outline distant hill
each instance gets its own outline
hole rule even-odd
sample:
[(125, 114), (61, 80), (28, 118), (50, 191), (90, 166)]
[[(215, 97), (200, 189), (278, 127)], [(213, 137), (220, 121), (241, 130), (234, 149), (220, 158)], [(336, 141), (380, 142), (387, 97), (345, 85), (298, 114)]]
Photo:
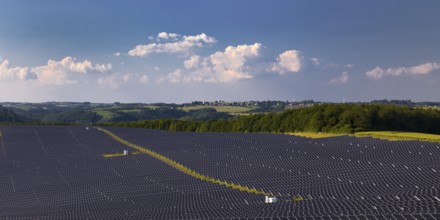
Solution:
[(53, 123), (72, 124), (81, 124), (94, 123), (100, 120), (102, 117), (96, 113), (91, 111), (77, 110), (67, 110), (69, 111), (64, 111), (45, 115), (41, 120), (42, 122), (47, 123)]
[(29, 122), (30, 120), (20, 115), (16, 114), (13, 110), (0, 106), (0, 123), (20, 123)]
[[(196, 102), (180, 104), (166, 103), (147, 104), (143, 103), (106, 103), (72, 102), (20, 103), (1, 103), (0, 123), (21, 123), (66, 124), (87, 124), (98, 123), (105, 124), (130, 122), (136, 124), (139, 120), (143, 127), (180, 130), (215, 131), (260, 132), (285, 132), (306, 131), (329, 132), (349, 132), (387, 130), (392, 130), (439, 133), (440, 103), (415, 103), (408, 100), (376, 100), (369, 103), (356, 103), (338, 104), (315, 102), (311, 100), (297, 102), (285, 101), (213, 102)], [(172, 125), (169, 129), (167, 125)]]

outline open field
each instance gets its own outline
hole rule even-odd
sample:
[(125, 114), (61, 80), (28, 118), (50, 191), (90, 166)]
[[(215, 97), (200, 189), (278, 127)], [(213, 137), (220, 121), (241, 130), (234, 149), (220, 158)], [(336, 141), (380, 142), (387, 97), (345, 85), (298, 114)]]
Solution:
[(101, 115), (104, 119), (106, 119), (114, 117), (116, 115), (112, 112), (107, 110), (101, 109), (97, 109), (99, 110), (94, 110), (97, 114)]
[(314, 132), (299, 132), (289, 133), (290, 135), (294, 135), (303, 137), (314, 138), (324, 138), (342, 136), (368, 137), (371, 137), (385, 140), (394, 141), (416, 140), (421, 141), (436, 142), (440, 143), (440, 135), (423, 133), (409, 132), (385, 131), (370, 131), (368, 132), (357, 132), (354, 134), (340, 134), (336, 133)]
[[(316, 139), (280, 134), (204, 133), (173, 132), (128, 128), (105, 127), (110, 133), (91, 128), (76, 126), (19, 126), (15, 127), (0, 127), (2, 150), (0, 154), (0, 219), (176, 219), (263, 218), (277, 217), (311, 219), (440, 219), (440, 147), (439, 143), (412, 141), (388, 141), (366, 137), (341, 136)], [(267, 192), (279, 198), (276, 203), (264, 204), (264, 196), (255, 192)], [(119, 155), (125, 149), (136, 153), (126, 156)], [(114, 155), (106, 158), (102, 155)]]
[(404, 140), (416, 140), (425, 141), (436, 142), (440, 142), (440, 135), (430, 134), (419, 133), (409, 132), (403, 132), (383, 131), (376, 131), (372, 132), (357, 132), (355, 135), (359, 137), (368, 136), (382, 139), (395, 141)]
[(256, 108), (254, 107), (235, 106), (219, 106), (201, 105), (196, 105), (198, 106), (194, 106), (182, 107), (182, 110), (188, 112), (192, 110), (197, 110), (205, 108), (212, 108), (216, 109), (217, 112), (223, 112), (232, 114), (247, 113), (252, 110)]
[(335, 133), (317, 132), (296, 132), (292, 133), (288, 133), (289, 135), (293, 135), (310, 138), (316, 139), (317, 138), (323, 138), (334, 137), (347, 135), (349, 134), (339, 134)]

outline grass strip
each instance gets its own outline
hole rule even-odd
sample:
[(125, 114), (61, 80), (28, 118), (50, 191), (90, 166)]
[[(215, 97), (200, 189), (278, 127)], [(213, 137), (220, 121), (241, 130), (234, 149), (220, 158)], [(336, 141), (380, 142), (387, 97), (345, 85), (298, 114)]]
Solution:
[(305, 137), (315, 139), (332, 137), (343, 136), (368, 137), (392, 141), (400, 141), (413, 140), (422, 141), (435, 142), (440, 143), (440, 135), (435, 134), (431, 134), (411, 132), (387, 131), (370, 131), (366, 132), (357, 132), (354, 134), (335, 133), (315, 132), (300, 132), (288, 133), (286, 134)]
[(440, 143), (440, 135), (432, 134), (421, 133), (409, 132), (384, 131), (372, 131), (370, 132), (359, 132), (355, 133), (356, 138), (357, 137), (371, 137), (375, 138), (388, 140), (393, 141), (412, 140), (425, 141), (432, 142), (436, 142)]
[(304, 137), (315, 139), (318, 138), (326, 138), (331, 137), (342, 136), (348, 135), (350, 134), (336, 133), (316, 132), (295, 132), (293, 133), (288, 133), (286, 134), (292, 135)]

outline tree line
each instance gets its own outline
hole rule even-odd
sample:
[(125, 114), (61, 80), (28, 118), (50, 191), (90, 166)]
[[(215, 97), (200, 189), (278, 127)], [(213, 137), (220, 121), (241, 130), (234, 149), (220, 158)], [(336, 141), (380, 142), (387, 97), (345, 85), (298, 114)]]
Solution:
[(170, 119), (164, 119), (128, 122), (122, 122), (103, 124), (113, 126), (144, 128), (177, 131), (202, 132), (277, 132), (281, 133), (306, 131), (315, 132), (350, 133), (361, 131), (405, 131), (429, 133), (440, 134), (440, 111), (436, 109), (411, 107), (391, 105), (369, 104), (323, 104), (310, 107), (290, 110), (279, 113), (256, 114), (228, 119), (223, 119), (203, 121), (194, 121)]

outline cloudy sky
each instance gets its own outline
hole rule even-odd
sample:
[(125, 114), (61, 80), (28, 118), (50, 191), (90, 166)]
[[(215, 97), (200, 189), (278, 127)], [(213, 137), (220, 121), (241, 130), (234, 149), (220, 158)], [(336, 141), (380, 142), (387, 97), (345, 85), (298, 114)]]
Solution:
[(403, 0), (378, 0), (364, 1), (342, 0), (335, 1), (301, 0), (231, 0), (213, 1), (191, 0), (154, 0), (150, 1), (132, 0), (117, 1), (97, 0), (1, 0), (0, 11), (0, 101), (33, 102), (50, 101), (133, 102), (178, 102), (225, 100), (230, 101), (259, 100), (300, 100), (313, 99), (317, 101), (369, 101), (375, 99), (411, 99), (415, 101), (440, 101), (440, 0), (407, 1)]

